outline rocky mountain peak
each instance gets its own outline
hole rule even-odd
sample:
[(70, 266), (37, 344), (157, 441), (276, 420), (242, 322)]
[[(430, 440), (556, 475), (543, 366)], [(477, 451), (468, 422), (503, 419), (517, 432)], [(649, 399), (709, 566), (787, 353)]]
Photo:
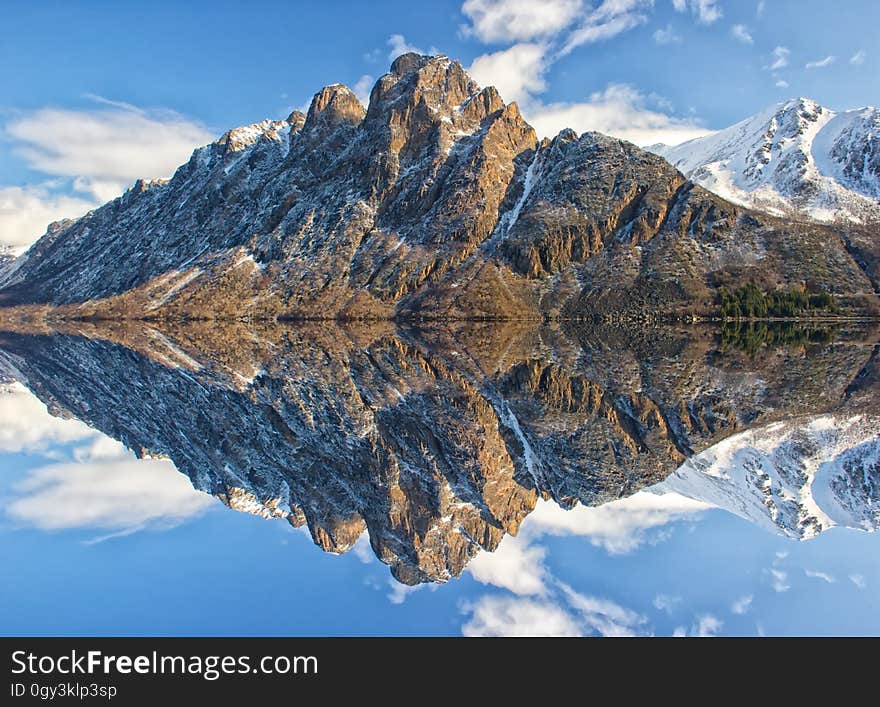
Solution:
[[(441, 120), (451, 121), (454, 115), (460, 112), (465, 103), (480, 93), (479, 87), (467, 74), (459, 62), (450, 60), (444, 56), (423, 56), (410, 53), (401, 56), (393, 63), (390, 72), (379, 78), (372, 90), (366, 120), (368, 124), (390, 127), (392, 132), (391, 149), (397, 152), (403, 143), (402, 138), (405, 133), (417, 133)], [(494, 92), (496, 98), (492, 98), (493, 93), (487, 93), (482, 102), (488, 109), (498, 110), (503, 104)]]
[(297, 132), (302, 129), (307, 117), (305, 114), (298, 110), (293, 110), (285, 121), (290, 124), (292, 132)]
[(352, 91), (347, 87), (341, 84), (334, 84), (325, 87), (315, 94), (310, 105), (303, 129), (307, 131), (322, 130), (332, 130), (342, 123), (357, 125), (364, 119), (365, 109)]

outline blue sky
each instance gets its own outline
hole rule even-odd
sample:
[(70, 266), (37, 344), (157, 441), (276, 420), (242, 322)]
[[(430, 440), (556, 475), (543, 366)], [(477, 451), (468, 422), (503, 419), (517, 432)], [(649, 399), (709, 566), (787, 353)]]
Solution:
[(645, 144), (678, 141), (731, 124), (775, 102), (804, 94), (836, 110), (871, 105), (880, 90), (880, 57), (874, 48), (880, 5), (870, 0), (833, 3), (826, 0), (583, 0), (463, 0), (439, 2), (291, 2), (265, 6), (232, 1), (127, 3), (80, 0), (76, 2), (12, 2), (5, 8), (0, 60), (5, 72), (0, 87), (0, 242), (21, 251), (41, 234), (50, 220), (79, 214), (115, 196), (136, 179), (169, 176), (193, 148), (238, 125), (285, 116), (293, 107), (302, 107), (322, 85), (342, 81), (364, 95), (396, 54), (406, 49), (442, 52), (460, 60), (482, 84), (495, 83), (507, 101), (516, 100), (540, 133), (553, 134), (563, 127), (601, 130)]
[(387, 567), (374, 558), (365, 536), (341, 557), (321, 552), (304, 529), (230, 509), (198, 490), (165, 459), (137, 460), (118, 443), (75, 420), (55, 418), (22, 385), (15, 384), (0, 393), (0, 563), (9, 570), (0, 586), (0, 635), (502, 635), (518, 633), (576, 635), (731, 635), (880, 634), (880, 565), (876, 561), (880, 534), (835, 527), (808, 541), (793, 540), (765, 530), (723, 511), (675, 494), (640, 494), (602, 507), (566, 510), (544, 501), (525, 520), (517, 537), (506, 537), (495, 553), (481, 553), (460, 577), (446, 584), (407, 589), (393, 580)]

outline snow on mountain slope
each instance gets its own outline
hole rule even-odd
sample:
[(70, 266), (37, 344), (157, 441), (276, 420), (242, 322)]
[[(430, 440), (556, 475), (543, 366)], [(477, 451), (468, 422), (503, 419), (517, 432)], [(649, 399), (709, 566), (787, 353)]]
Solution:
[(837, 113), (806, 98), (798, 98), (775, 106), (719, 132), (675, 146), (658, 145), (647, 148), (663, 156), (693, 181), (731, 201), (778, 215), (803, 215), (821, 222), (844, 221), (855, 223), (872, 223), (880, 220), (880, 110), (871, 107)]
[(862, 415), (847, 417), (824, 415), (804, 421), (776, 423), (732, 436), (690, 459), (668, 478), (649, 490), (656, 493), (673, 492), (723, 508), (762, 527), (799, 539), (812, 538), (830, 527), (839, 526), (871, 531), (880, 527), (880, 436), (877, 419)]

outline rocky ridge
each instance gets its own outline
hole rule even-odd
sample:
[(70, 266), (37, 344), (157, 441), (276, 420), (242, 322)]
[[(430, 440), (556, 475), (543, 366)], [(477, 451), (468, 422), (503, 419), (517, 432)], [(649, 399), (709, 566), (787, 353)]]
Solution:
[(740, 208), (692, 183), (666, 161), (631, 144), (594, 133), (562, 132), (551, 140), (540, 140), (513, 104), (505, 104), (493, 87), (481, 88), (451, 59), (405, 54), (375, 84), (366, 109), (346, 86), (331, 85), (316, 94), (307, 113), (236, 129), (200, 150), (166, 182), (139, 182), (124, 195), (78, 220), (53, 224), (45, 236), (0, 275), (0, 296), (5, 304), (62, 305), (66, 317), (226, 319), (326, 318), (349, 319), (553, 319), (648, 311), (679, 313), (712, 310), (718, 286), (750, 279), (765, 288), (804, 286), (844, 295), (874, 292), (845, 234), (827, 226), (785, 220)]

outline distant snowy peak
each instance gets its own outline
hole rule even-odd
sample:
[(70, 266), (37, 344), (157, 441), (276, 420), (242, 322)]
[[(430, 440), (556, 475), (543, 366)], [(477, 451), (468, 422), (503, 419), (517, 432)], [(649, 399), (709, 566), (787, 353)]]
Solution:
[(825, 415), (805, 421), (777, 423), (735, 435), (693, 457), (663, 482), (649, 489), (656, 493), (673, 492), (720, 507), (763, 527), (797, 539), (812, 538), (830, 527), (839, 526), (871, 531), (880, 527), (880, 436), (877, 417)]
[(775, 106), (719, 132), (672, 147), (661, 145), (648, 148), (663, 156), (692, 180), (731, 201), (778, 215), (800, 214), (825, 223), (840, 220), (858, 223), (880, 222), (880, 110), (871, 107), (837, 113), (809, 99), (799, 98)]

